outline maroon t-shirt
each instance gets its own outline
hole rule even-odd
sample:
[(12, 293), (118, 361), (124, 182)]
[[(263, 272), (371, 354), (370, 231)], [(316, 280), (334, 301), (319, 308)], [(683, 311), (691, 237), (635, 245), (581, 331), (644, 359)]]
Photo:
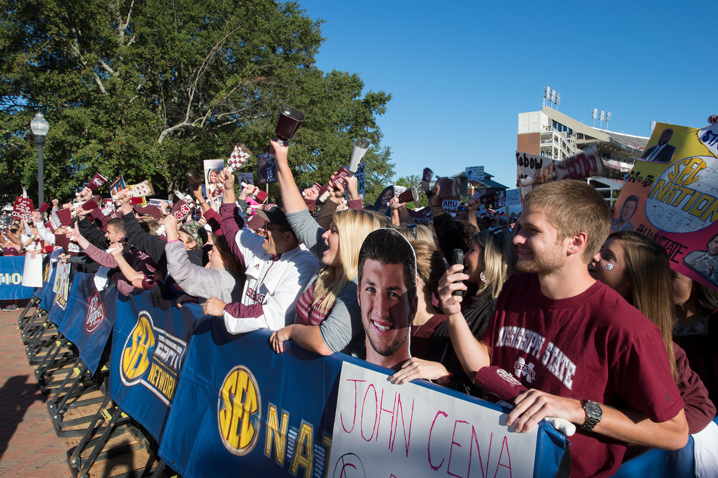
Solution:
[[(667, 353), (658, 328), (608, 286), (598, 282), (579, 295), (568, 299), (552, 300), (541, 293), (537, 276), (532, 274), (516, 274), (505, 284), (499, 297), (495, 314), (483, 340), (491, 349), (491, 365), (497, 365), (512, 373), (528, 388), (535, 388), (555, 395), (582, 400), (587, 399), (618, 408), (631, 408), (641, 411), (654, 422), (663, 422), (676, 416), (685, 405), (670, 372)], [(621, 464), (627, 445), (598, 434), (579, 429), (569, 440), (571, 444), (571, 477), (612, 476)]]

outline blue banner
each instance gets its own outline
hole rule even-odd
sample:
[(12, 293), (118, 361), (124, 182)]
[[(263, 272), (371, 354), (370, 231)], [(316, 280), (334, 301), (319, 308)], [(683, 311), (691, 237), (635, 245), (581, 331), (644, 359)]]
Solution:
[[(72, 270), (70, 270), (67, 289), (66, 293), (61, 292), (55, 293), (49, 310), (48, 311), (48, 319), (61, 330), (67, 313), (70, 309), (69, 305), (73, 304), (78, 288), (78, 282), (79, 273)], [(60, 272), (58, 271), (55, 278)]]
[[(60, 333), (78, 348), (82, 360), (93, 375), (98, 367), (103, 351), (112, 331), (114, 320), (114, 310), (117, 297), (116, 288), (112, 287), (107, 292), (99, 293), (96, 288), (93, 275), (75, 271), (75, 279), (65, 315), (59, 327)], [(111, 317), (107, 314), (105, 295), (107, 295), (107, 301), (112, 303), (111, 309), (113, 313)]]
[(51, 307), (52, 302), (54, 298), (53, 286), (55, 278), (55, 269), (48, 264), (46, 267), (46, 271), (44, 283), (43, 287), (36, 294), (40, 301), (37, 307), (46, 311)]
[(35, 289), (31, 287), (22, 287), (22, 281), (24, 266), (24, 256), (0, 256), (0, 300), (28, 299), (32, 297)]
[[(175, 470), (185, 477), (206, 476), (209, 465), (215, 475), (233, 476), (240, 469), (245, 476), (299, 476), (320, 478), (334, 475), (329, 466), (340, 372), (344, 361), (386, 373), (385, 369), (342, 354), (324, 357), (308, 352), (292, 343), (287, 343), (283, 354), (272, 353), (267, 341), (271, 331), (263, 330), (236, 336), (227, 333), (222, 318), (206, 317), (195, 330), (183, 369), (180, 384), (160, 448), (160, 456)], [(546, 425), (541, 427), (536, 455), (535, 476), (553, 476), (558, 468), (566, 441), (562, 436)], [(447, 393), (482, 406), (485, 402), (424, 382), (435, 393)], [(386, 456), (374, 457), (378, 460), (391, 458), (388, 451)]]
[(110, 396), (118, 406), (144, 426), (155, 439), (161, 441), (163, 431), (177, 388), (180, 373), (194, 324), (195, 318), (186, 307), (179, 309), (169, 302), (164, 309), (147, 293), (128, 297), (118, 296), (112, 339), (110, 383)]

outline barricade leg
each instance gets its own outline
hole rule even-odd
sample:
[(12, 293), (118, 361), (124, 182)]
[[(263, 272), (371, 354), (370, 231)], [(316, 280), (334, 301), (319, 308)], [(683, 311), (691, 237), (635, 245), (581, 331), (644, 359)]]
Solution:
[(18, 325), (21, 326), (31, 308), (38, 304), (40, 300), (37, 296), (33, 295), (33, 297), (29, 300), (27, 304), (21, 313), (18, 318)]

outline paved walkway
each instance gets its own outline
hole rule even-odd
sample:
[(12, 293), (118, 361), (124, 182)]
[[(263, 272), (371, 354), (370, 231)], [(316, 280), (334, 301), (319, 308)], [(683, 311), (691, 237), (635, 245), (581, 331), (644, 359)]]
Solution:
[(17, 324), (17, 319), (23, 309), (12, 312), (0, 312), (0, 476), (4, 478), (9, 477), (44, 477), (63, 478), (72, 476), (66, 461), (67, 446), (63, 440), (56, 436), (45, 402), (47, 397), (41, 393), (34, 375), (34, 368), (29, 365)]

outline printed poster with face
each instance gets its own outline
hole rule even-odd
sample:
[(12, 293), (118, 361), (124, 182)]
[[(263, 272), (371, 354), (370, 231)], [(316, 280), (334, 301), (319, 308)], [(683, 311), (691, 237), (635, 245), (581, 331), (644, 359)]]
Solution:
[(222, 186), (219, 182), (219, 174), (224, 168), (224, 160), (218, 159), (213, 160), (204, 160), (203, 163), (206, 191), (206, 200), (214, 200), (223, 196), (223, 191)]
[(642, 155), (636, 162), (617, 200), (611, 227), (612, 231), (632, 230), (649, 237), (665, 247), (669, 256), (671, 268), (676, 271), (713, 288), (718, 290), (718, 158), (710, 146), (712, 137), (706, 134), (706, 130), (658, 123)]
[(258, 166), (258, 180), (259, 184), (274, 183), (278, 181), (278, 176), (276, 160), (272, 154), (268, 153), (263, 153), (258, 155), (257, 154)]

